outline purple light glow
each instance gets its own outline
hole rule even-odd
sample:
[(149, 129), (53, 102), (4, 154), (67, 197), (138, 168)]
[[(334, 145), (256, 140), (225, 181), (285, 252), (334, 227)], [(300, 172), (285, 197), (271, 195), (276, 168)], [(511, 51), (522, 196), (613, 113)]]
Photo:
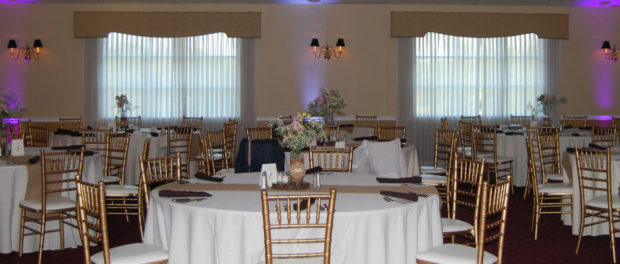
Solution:
[(593, 87), (595, 99), (595, 103), (599, 110), (609, 110), (613, 109), (614, 105), (614, 100), (617, 96), (614, 88), (616, 85), (615, 64), (608, 61), (603, 57), (602, 51), (594, 54), (599, 62), (596, 65), (594, 70), (595, 76), (593, 79)]
[(588, 116), (588, 119), (592, 120), (601, 121), (610, 121), (612, 120), (612, 116), (610, 115), (596, 115), (594, 116)]
[(600, 7), (605, 7), (620, 6), (620, 0), (581, 0), (583, 1), (579, 1), (574, 5), (579, 6)]

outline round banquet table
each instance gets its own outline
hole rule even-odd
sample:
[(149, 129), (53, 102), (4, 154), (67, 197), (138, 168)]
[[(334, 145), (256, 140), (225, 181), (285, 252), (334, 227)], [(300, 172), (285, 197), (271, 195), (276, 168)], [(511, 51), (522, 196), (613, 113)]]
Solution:
[[(144, 243), (158, 245), (169, 251), (169, 263), (258, 263), (264, 259), (264, 243), (260, 191), (209, 191), (213, 196), (204, 200), (185, 203), (174, 203), (171, 198), (159, 197), (158, 190), (153, 190), (145, 228)], [(374, 263), (414, 263), (417, 252), (424, 251), (443, 243), (439, 209), (440, 201), (437, 195), (422, 197), (416, 202), (409, 203), (387, 202), (379, 193), (347, 193), (341, 192), (337, 194), (332, 238), (331, 263)], [(366, 186), (377, 185), (374, 175), (334, 173), (321, 178), (324, 185), (340, 185), (344, 184)], [(227, 174), (224, 183), (215, 184), (257, 184), (259, 173)], [(192, 181), (206, 182), (194, 178)]]

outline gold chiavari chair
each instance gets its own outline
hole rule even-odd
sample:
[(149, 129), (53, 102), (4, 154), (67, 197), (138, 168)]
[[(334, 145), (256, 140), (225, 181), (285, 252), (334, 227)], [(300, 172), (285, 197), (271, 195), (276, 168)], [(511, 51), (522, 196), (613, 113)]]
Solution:
[[(572, 202), (573, 192), (571, 183), (547, 183), (543, 181), (539, 184), (537, 173), (535, 167), (535, 157), (533, 151), (533, 143), (529, 135), (526, 138), (527, 153), (528, 155), (529, 170), (528, 177), (529, 175), (532, 186), (533, 199), (532, 218), (532, 226), (534, 233), (534, 239), (537, 240), (537, 236), (540, 216), (544, 214), (572, 214)], [(563, 209), (568, 208), (568, 210)]]
[(404, 126), (377, 126), (377, 134), (378, 140), (385, 141), (390, 141), (396, 139), (400, 139), (402, 143), (406, 142), (406, 127)]
[(75, 118), (59, 118), (60, 126), (61, 129), (75, 130), (79, 130), (83, 129), (82, 121), (82, 117), (77, 117)]
[(139, 187), (141, 183), (137, 186), (132, 185), (108, 184), (106, 187), (105, 199), (106, 197), (106, 205), (108, 209), (108, 214), (115, 215), (126, 215), (126, 221), (129, 221), (129, 216), (135, 215), (138, 219), (140, 233), (143, 238), (143, 225), (145, 212), (144, 210), (142, 190)]
[[(228, 152), (226, 148), (226, 136), (224, 131), (216, 131), (212, 132), (207, 132), (208, 142), (208, 159), (210, 162), (211, 175), (215, 175), (218, 168), (219, 169), (229, 169), (228, 159), (227, 154)], [(220, 149), (221, 151), (217, 153), (213, 150)]]
[[(336, 198), (336, 190), (331, 188), (330, 193), (318, 194), (300, 194), (278, 195), (269, 195), (266, 190), (261, 191), (261, 195), (265, 244), (265, 256), (266, 264), (272, 264), (275, 259), (285, 259), (312, 258), (318, 260), (322, 259), (321, 263), (328, 264), (330, 262), (333, 221)], [(313, 252), (303, 251), (304, 253), (295, 252), (289, 253), (274, 253), (273, 245), (303, 245), (306, 244), (323, 244), (323, 252)], [(274, 233), (280, 235), (284, 232), (272, 233), (272, 230), (290, 230), (292, 229), (299, 229), (316, 230), (316, 235), (311, 234), (306, 236), (295, 236), (292, 238), (284, 238), (276, 237)], [(275, 208), (277, 219), (272, 219), (273, 213), (271, 208)], [(322, 218), (323, 209), (325, 206), (324, 202), (327, 202), (325, 211), (326, 216)], [(318, 230), (326, 230), (323, 232), (318, 232)], [(319, 233), (323, 237), (318, 237)]]
[[(480, 190), (480, 212), (477, 217), (479, 224), (475, 229), (477, 239), (476, 248), (458, 244), (444, 244), (427, 251), (419, 253), (416, 257), (416, 263), (420, 264), (441, 263), (494, 263), (501, 264), (503, 257), (503, 248), (508, 205), (508, 199), (510, 187), (510, 180), (502, 184), (491, 185), (486, 182), (482, 183)], [(484, 244), (497, 241), (497, 256), (484, 250)]]
[(332, 149), (334, 148), (325, 149), (309, 148), (309, 163), (311, 168), (317, 166), (321, 166), (324, 171), (330, 171), (345, 172), (352, 173), (353, 147), (349, 147), (348, 149)]
[(278, 118), (282, 121), (284, 125), (287, 125), (292, 123), (292, 115), (282, 115), (277, 117)]
[[(610, 149), (604, 150), (597, 150), (585, 149), (575, 146), (575, 152), (577, 165), (579, 186), (581, 215), (580, 226), (578, 241), (575, 253), (578, 254), (583, 234), (583, 230), (587, 227), (605, 223), (609, 224), (610, 245), (612, 252), (613, 262), (616, 263), (615, 244), (615, 234), (620, 232), (620, 229), (615, 227), (615, 223), (619, 221), (617, 218), (620, 211), (620, 204), (618, 204), (620, 197), (617, 191), (616, 185), (612, 185), (612, 178)], [(592, 218), (591, 222), (585, 223), (587, 218)]]
[(459, 130), (460, 144), (459, 151), (458, 151), (462, 157), (471, 157), (474, 143), (473, 130), (473, 124), (467, 122), (461, 121), (459, 123)]
[(229, 162), (228, 160), (229, 166), (234, 167), (236, 149), (237, 135), (238, 121), (231, 119), (230, 118), (228, 122), (224, 124), (223, 129), (225, 131), (226, 137), (226, 144), (228, 152), (227, 156), (228, 156), (229, 160)]
[[(139, 117), (125, 117), (128, 125), (132, 125), (136, 128), (140, 128), (141, 126), (141, 116), (137, 116)], [(115, 119), (116, 127), (119, 128), (121, 127), (121, 117), (115, 116)]]
[(144, 211), (148, 210), (150, 195), (151, 185), (156, 184), (161, 184), (173, 182), (181, 180), (181, 156), (179, 152), (173, 156), (162, 157), (145, 159), (144, 157), (140, 157), (141, 174), (140, 175), (142, 178), (141, 183), (142, 193), (144, 196)]
[(495, 182), (506, 181), (509, 176), (513, 175), (513, 160), (508, 157), (497, 156), (497, 134), (495, 125), (475, 125), (473, 135), (474, 141), (472, 155), (474, 159), (485, 158), (487, 163), (487, 179), (491, 179), (491, 174), (493, 174), (493, 178)]
[(592, 143), (605, 147), (615, 147), (616, 145), (616, 141), (617, 129), (614, 127), (605, 128), (597, 127), (593, 127), (592, 130)]
[(377, 125), (377, 116), (375, 115), (360, 115), (356, 114), (355, 117), (354, 127), (370, 127), (375, 128)]
[(443, 117), (440, 119), (441, 125), (441, 129), (445, 129), (445, 130), (449, 129), (448, 119), (447, 117)]
[(30, 145), (36, 147), (48, 147), (49, 131), (47, 127), (41, 127), (31, 126), (29, 129), (31, 136)]
[(529, 115), (519, 116), (511, 115), (511, 124), (515, 124), (520, 125), (524, 127), (529, 127), (531, 121), (535, 121), (535, 116), (533, 115)]
[[(450, 184), (452, 176), (451, 169), (454, 163), (453, 162), (457, 155), (456, 149), (457, 143), (457, 138), (455, 134), (451, 139), (451, 143), (445, 148), (440, 146), (442, 154), (440, 155), (444, 155), (443, 152), (446, 151), (445, 155), (448, 159), (445, 165), (446, 172), (442, 175), (434, 174), (425, 174), (424, 172), (420, 175), (422, 183), (425, 185), (434, 186), (437, 190), (442, 201), (447, 203), (449, 208), (448, 187)], [(424, 169), (424, 166), (420, 167)]]
[[(17, 126), (18, 131), (12, 131), (10, 132), (11, 138), (12, 139), (23, 139), (24, 143), (24, 146), (31, 147), (32, 145), (32, 136), (30, 132), (30, 128), (31, 122), (30, 120), (26, 121), (20, 121)], [(14, 126), (10, 126), (8, 127), (12, 130), (14, 129)]]
[[(469, 234), (476, 240), (476, 235), (474, 231), (477, 224), (477, 218), (479, 206), (480, 192), (481, 184), (483, 181), (485, 164), (485, 160), (478, 161), (460, 157), (455, 158), (447, 188), (448, 202), (448, 218), (442, 218), (442, 225), (443, 235), (451, 237), (454, 243), (454, 235), (465, 234)], [(474, 214), (473, 225), (467, 222), (456, 218), (458, 207), (474, 209)]]
[(90, 246), (83, 246), (85, 263), (89, 264), (94, 263), (100, 264), (121, 263), (167, 263), (168, 257), (168, 253), (164, 250), (156, 246), (140, 243), (136, 243), (110, 248), (109, 241), (107, 217), (108, 212), (106, 206), (105, 200), (109, 190), (106, 190), (106, 186), (103, 182), (99, 182), (98, 185), (77, 181), (77, 210), (79, 215), (78, 222), (81, 237), (82, 245), (90, 245), (91, 243), (102, 244), (102, 251), (91, 256)]
[(587, 125), (587, 116), (585, 115), (573, 115), (569, 116), (565, 115), (565, 117), (564, 115), (560, 121), (563, 128), (564, 127), (570, 126), (574, 128), (579, 128), (586, 127)]
[(329, 140), (333, 141), (341, 139), (340, 138), (340, 127), (338, 123), (337, 122), (334, 124), (326, 125), (324, 128), (326, 136), (327, 136)]
[[(559, 129), (554, 127), (542, 127), (537, 129), (536, 140), (538, 152), (539, 163), (542, 183), (545, 184), (549, 182), (563, 182), (561, 155), (559, 145)], [(536, 152), (533, 151), (534, 157), (536, 157)]]
[[(76, 178), (79, 179), (82, 173), (84, 147), (79, 151), (51, 152), (40, 151), (41, 163), (41, 193), (40, 197), (27, 199), (20, 202), (20, 209), (21, 213), (20, 228), (19, 256), (22, 257), (24, 236), (39, 235), (39, 249), (38, 264), (42, 263), (42, 259), (45, 237), (46, 233), (59, 232), (60, 240), (60, 248), (64, 250), (64, 225), (68, 225), (76, 228), (78, 227), (69, 219), (76, 219), (76, 205), (75, 201), (69, 198), (76, 189), (75, 186)], [(50, 230), (46, 230), (46, 226), (47, 222), (57, 220), (59, 224), (58, 229)], [(40, 230), (33, 228), (33, 225), (40, 225)]]
[(190, 154), (192, 142), (193, 128), (192, 126), (185, 126), (187, 127), (167, 128), (167, 156), (173, 156), (178, 153), (180, 154), (182, 162), (181, 165), (181, 171), (185, 173), (185, 178), (190, 178), (190, 172), (189, 167), (191, 156)]
[(469, 123), (473, 125), (482, 125), (482, 120), (480, 115), (476, 115), (478, 116), (461, 116), (461, 122)]
[(247, 127), (246, 125), (246, 136), (250, 142), (252, 140), (268, 139), (272, 139), (273, 137), (273, 127), (269, 126), (270, 127)]
[(105, 153), (107, 146), (107, 136), (112, 133), (112, 129), (100, 129), (86, 130), (82, 129), (82, 145), (85, 145), (86, 149), (95, 151)]
[(213, 172), (211, 168), (211, 162), (209, 157), (211, 156), (209, 146), (208, 136), (202, 136), (204, 137), (200, 137), (200, 151), (201, 149), (200, 167), (197, 167), (197, 171), (201, 171), (201, 172), (206, 174), (207, 175), (213, 175)]
[(182, 126), (192, 126), (193, 128), (194, 129), (202, 133), (203, 117), (189, 117), (183, 116), (182, 122)]
[(433, 166), (421, 166), (420, 169), (422, 174), (430, 174), (445, 175), (449, 170), (451, 156), (456, 150), (456, 146), (452, 145), (457, 143), (453, 140), (457, 138), (457, 132), (453, 130), (448, 130), (437, 128), (435, 130), (435, 140), (434, 159)]
[(118, 183), (122, 185), (124, 184), (127, 156), (130, 138), (130, 134), (108, 134), (106, 138), (106, 147), (104, 159), (103, 175), (104, 175), (102, 180), (106, 183)]

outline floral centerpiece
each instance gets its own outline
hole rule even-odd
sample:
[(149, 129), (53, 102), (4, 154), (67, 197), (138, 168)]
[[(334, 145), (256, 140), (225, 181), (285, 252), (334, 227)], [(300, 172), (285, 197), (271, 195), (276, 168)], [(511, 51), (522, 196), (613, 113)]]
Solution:
[(558, 103), (559, 102), (557, 98), (550, 94), (544, 93), (537, 97), (535, 107), (530, 104), (529, 105), (530, 110), (531, 108), (532, 114), (535, 114), (542, 113), (546, 118), (552, 113), (553, 109)]
[(314, 116), (319, 116), (323, 117), (326, 123), (331, 124), (334, 122), (333, 115), (339, 115), (344, 114), (343, 110), (346, 105), (338, 90), (329, 89), (321, 88), (321, 93), (316, 99), (307, 105), (309, 113)]
[(115, 97), (117, 109), (118, 112), (121, 117), (126, 117), (127, 112), (130, 110), (130, 103), (128, 100), (127, 96), (123, 94), (115, 96)]

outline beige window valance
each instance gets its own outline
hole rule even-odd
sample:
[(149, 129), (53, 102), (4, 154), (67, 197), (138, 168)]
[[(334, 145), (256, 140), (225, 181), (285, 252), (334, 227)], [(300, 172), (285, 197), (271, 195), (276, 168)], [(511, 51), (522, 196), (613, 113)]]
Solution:
[(451, 35), (470, 37), (500, 37), (511, 36), (529, 33), (536, 33), (540, 38), (557, 39), (568, 39), (569, 35), (569, 14), (525, 14), (503, 13), (470, 13), (428, 12), (391, 12), (391, 37), (422, 37), (429, 32), (434, 32)]
[(135, 35), (155, 37), (182, 37), (202, 35), (211, 33), (222, 32), (226, 33), (228, 37), (247, 38), (261, 38), (261, 12), (255, 12), (74, 12), (74, 38), (100, 38), (105, 37), (111, 32), (117, 32)]

